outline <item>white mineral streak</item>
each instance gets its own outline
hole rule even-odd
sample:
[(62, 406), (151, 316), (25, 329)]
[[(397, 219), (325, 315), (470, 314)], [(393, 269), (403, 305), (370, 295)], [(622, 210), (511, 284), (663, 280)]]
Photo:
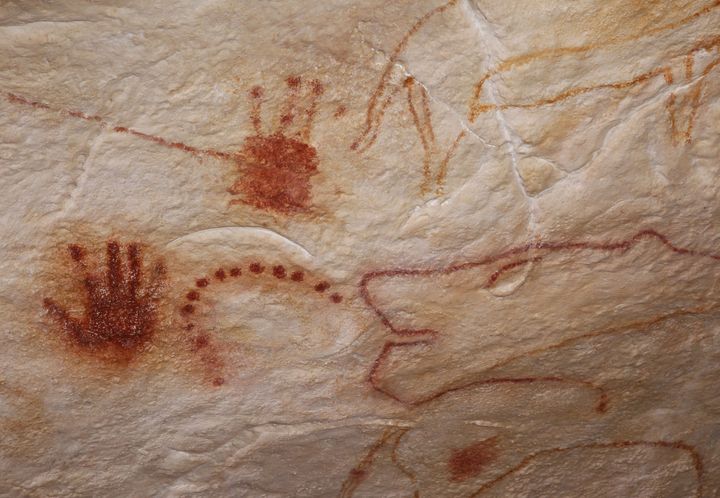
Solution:
[(720, 181), (720, 0), (431, 0), (111, 1), (1, 2), (0, 9), (0, 317), (0, 497), (152, 496), (343, 497), (720, 497)]

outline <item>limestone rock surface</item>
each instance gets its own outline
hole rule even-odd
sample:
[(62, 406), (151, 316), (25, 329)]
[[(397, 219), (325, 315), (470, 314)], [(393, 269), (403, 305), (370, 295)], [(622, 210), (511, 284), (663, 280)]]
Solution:
[(334, 0), (16, 1), (0, 4), (0, 450), (0, 495), (11, 497), (156, 496), (167, 497), (719, 497), (720, 488), (720, 0)]

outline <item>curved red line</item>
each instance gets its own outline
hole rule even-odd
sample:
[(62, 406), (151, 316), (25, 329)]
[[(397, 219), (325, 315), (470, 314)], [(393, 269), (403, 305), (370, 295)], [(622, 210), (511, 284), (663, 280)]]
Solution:
[[(628, 239), (612, 242), (561, 242), (543, 241), (531, 242), (474, 260), (440, 267), (418, 268), (393, 268), (382, 270), (376, 270), (365, 273), (362, 277), (359, 284), (359, 293), (363, 300), (368, 306), (379, 318), (385, 327), (395, 334), (408, 335), (407, 330), (402, 334), (395, 328), (387, 316), (374, 301), (368, 289), (369, 283), (373, 280), (380, 278), (411, 277), (451, 274), (455, 272), (489, 265), (503, 259), (527, 253), (532, 250), (542, 250), (553, 252), (585, 250), (600, 251), (617, 251), (626, 252), (643, 239), (656, 239), (672, 252), (678, 254), (720, 260), (720, 254), (707, 251), (695, 250), (675, 245), (663, 234), (653, 229), (646, 229), (637, 232)], [(514, 263), (510, 263), (499, 270), (514, 268)], [(536, 259), (541, 257), (529, 258)]]

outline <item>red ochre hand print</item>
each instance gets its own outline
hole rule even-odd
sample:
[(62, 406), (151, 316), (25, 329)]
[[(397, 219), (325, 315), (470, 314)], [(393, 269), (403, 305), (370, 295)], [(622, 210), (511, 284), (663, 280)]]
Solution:
[(82, 300), (84, 309), (79, 316), (71, 313), (66, 302), (74, 297), (66, 295), (61, 300), (51, 297), (44, 297), (43, 306), (56, 325), (64, 342), (79, 352), (87, 353), (113, 363), (126, 364), (142, 351), (152, 339), (157, 321), (158, 303), (161, 287), (165, 277), (165, 265), (158, 260), (153, 264), (148, 275), (143, 267), (141, 247), (135, 243), (128, 244), (125, 249), (125, 262), (121, 245), (116, 240), (109, 240), (106, 247), (106, 257), (104, 273), (89, 264), (86, 247), (76, 244), (67, 245), (68, 255), (75, 265), (77, 278), (81, 282), (84, 293)]
[[(264, 91), (259, 85), (250, 90), (250, 120), (254, 133), (245, 139), (239, 151), (225, 151), (202, 148), (150, 134), (128, 127), (116, 125), (104, 117), (56, 107), (9, 92), (5, 94), (8, 102), (38, 110), (48, 111), (89, 122), (116, 133), (125, 134), (169, 148), (182, 151), (198, 158), (210, 158), (229, 162), (237, 168), (240, 177), (227, 191), (232, 194), (241, 196), (230, 201), (230, 205), (245, 204), (261, 210), (287, 215), (308, 211), (312, 204), (310, 179), (319, 172), (319, 160), (317, 151), (311, 143), (311, 134), (318, 107), (318, 101), (324, 91), (322, 83), (317, 80), (310, 81), (307, 87), (300, 76), (291, 76), (286, 79), (287, 96), (276, 125), (272, 131), (266, 132), (263, 128), (261, 113)], [(336, 119), (342, 117), (346, 111), (344, 106), (339, 106), (335, 112)]]
[[(266, 360), (278, 362), (284, 359), (280, 350), (290, 348), (288, 355), (296, 358), (305, 355), (322, 354), (327, 344), (307, 344), (305, 353), (301, 344), (293, 344), (294, 340), (304, 341), (301, 331), (287, 323), (279, 324), (285, 337), (274, 340), (265, 336), (257, 340), (252, 337), (253, 331), (241, 330), (254, 327), (250, 316), (260, 311), (267, 316), (265, 320), (282, 320), (282, 316), (277, 307), (279, 302), (291, 309), (291, 314), (296, 315), (300, 321), (306, 319), (311, 321), (304, 327), (311, 334), (323, 334), (321, 324), (312, 322), (319, 317), (337, 317), (336, 312), (326, 309), (325, 302), (333, 306), (344, 302), (344, 296), (327, 280), (316, 278), (305, 269), (257, 260), (249, 260), (241, 263), (219, 267), (209, 273), (196, 278), (191, 288), (187, 289), (183, 297), (185, 304), (179, 307), (179, 311), (191, 350), (199, 356), (206, 377), (215, 386), (223, 386), (230, 371), (229, 358), (233, 350), (243, 350), (238, 358), (238, 368), (248, 368), (264, 350), (270, 351)], [(216, 312), (220, 299), (229, 300), (244, 293), (265, 303), (246, 302), (223, 314), (228, 316), (230, 332), (217, 324), (220, 318)], [(333, 325), (340, 327), (344, 324), (339, 320)], [(313, 346), (318, 346), (319, 350), (312, 352)], [(323, 342), (325, 337), (315, 338)], [(265, 321), (263, 327), (269, 327)]]
[(242, 177), (229, 189), (229, 193), (242, 195), (241, 199), (231, 201), (231, 203), (247, 203), (257, 208), (275, 211), (287, 214), (306, 210), (311, 206), (310, 185), (310, 177), (318, 173), (318, 158), (316, 149), (309, 144), (318, 98), (324, 93), (324, 86), (317, 80), (313, 80), (310, 84), (305, 106), (301, 106), (302, 100), (303, 82), (299, 76), (287, 77), (288, 95), (276, 128), (269, 134), (265, 134), (262, 128), (261, 110), (263, 94), (263, 87), (255, 86), (250, 93), (252, 104), (251, 119), (255, 135), (246, 138), (241, 150), (237, 155)]
[[(368, 272), (360, 282), (360, 294), (391, 334), (370, 368), (367, 380), (374, 389), (404, 404), (416, 406), (469, 386), (502, 384), (564, 385), (591, 389), (597, 393), (597, 412), (607, 410), (608, 396), (602, 387), (586, 380), (547, 376), (540, 377), (494, 374), (520, 359), (565, 346), (574, 341), (636, 328), (641, 329), (673, 316), (706, 312), (716, 307), (719, 297), (715, 284), (720, 274), (720, 254), (676, 246), (656, 230), (643, 230), (624, 240), (591, 242), (533, 242), (476, 260), (439, 267), (407, 269), (399, 268)], [(647, 289), (653, 289), (653, 303), (646, 302)], [(500, 299), (492, 293), (504, 293)]]

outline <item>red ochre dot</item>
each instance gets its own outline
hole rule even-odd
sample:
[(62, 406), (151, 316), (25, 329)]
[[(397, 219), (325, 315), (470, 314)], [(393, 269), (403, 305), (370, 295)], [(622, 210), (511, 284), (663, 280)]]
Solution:
[(323, 281), (315, 285), (314, 289), (318, 292), (322, 293), (323, 292), (330, 288), (330, 284), (327, 281)]
[(190, 331), (194, 329), (195, 325), (192, 323), (188, 323), (185, 327), (184, 326), (185, 330)]
[(214, 275), (218, 280), (222, 281), (226, 278), (226, 274), (224, 270), (224, 269), (221, 268), (217, 270)]
[(201, 288), (206, 287), (209, 285), (209, 282), (207, 278), (203, 278), (196, 280), (196, 286)]
[(340, 294), (334, 293), (330, 296), (331, 301), (334, 303), (338, 303), (342, 302), (343, 298)]
[(249, 266), (250, 271), (254, 273), (259, 274), (263, 272), (264, 271), (264, 267), (259, 263), (255, 262), (256, 263), (251, 263)]
[(286, 277), (286, 270), (282, 265), (278, 265), (273, 267), (273, 274), (276, 278), (281, 279), (282, 279)]
[(198, 291), (193, 290), (189, 292), (188, 292), (186, 296), (188, 300), (196, 301), (200, 299), (200, 295)]
[(84, 248), (79, 245), (75, 244), (71, 244), (67, 246), (71, 256), (74, 261), (79, 262), (84, 258), (85, 252)]
[(250, 93), (253, 98), (261, 98), (263, 95), (263, 91), (262, 87), (258, 86), (256, 86), (252, 88)]
[(300, 282), (304, 280), (304, 273), (301, 271), (293, 271), (291, 275), (290, 279), (296, 282)]
[(187, 305), (183, 306), (182, 310), (184, 313), (191, 314), (193, 313), (195, 309), (193, 305), (191, 304), (185, 304)]
[(324, 92), (324, 87), (322, 83), (316, 80), (314, 80), (312, 84), (312, 90), (314, 95), (319, 96), (323, 94)]
[(233, 267), (235, 268), (230, 269), (230, 275), (234, 277), (240, 276), (242, 273), (241, 269), (237, 267)]
[(225, 379), (221, 377), (216, 377), (212, 382), (214, 387), (215, 386), (217, 387), (221, 386), (225, 383)]

